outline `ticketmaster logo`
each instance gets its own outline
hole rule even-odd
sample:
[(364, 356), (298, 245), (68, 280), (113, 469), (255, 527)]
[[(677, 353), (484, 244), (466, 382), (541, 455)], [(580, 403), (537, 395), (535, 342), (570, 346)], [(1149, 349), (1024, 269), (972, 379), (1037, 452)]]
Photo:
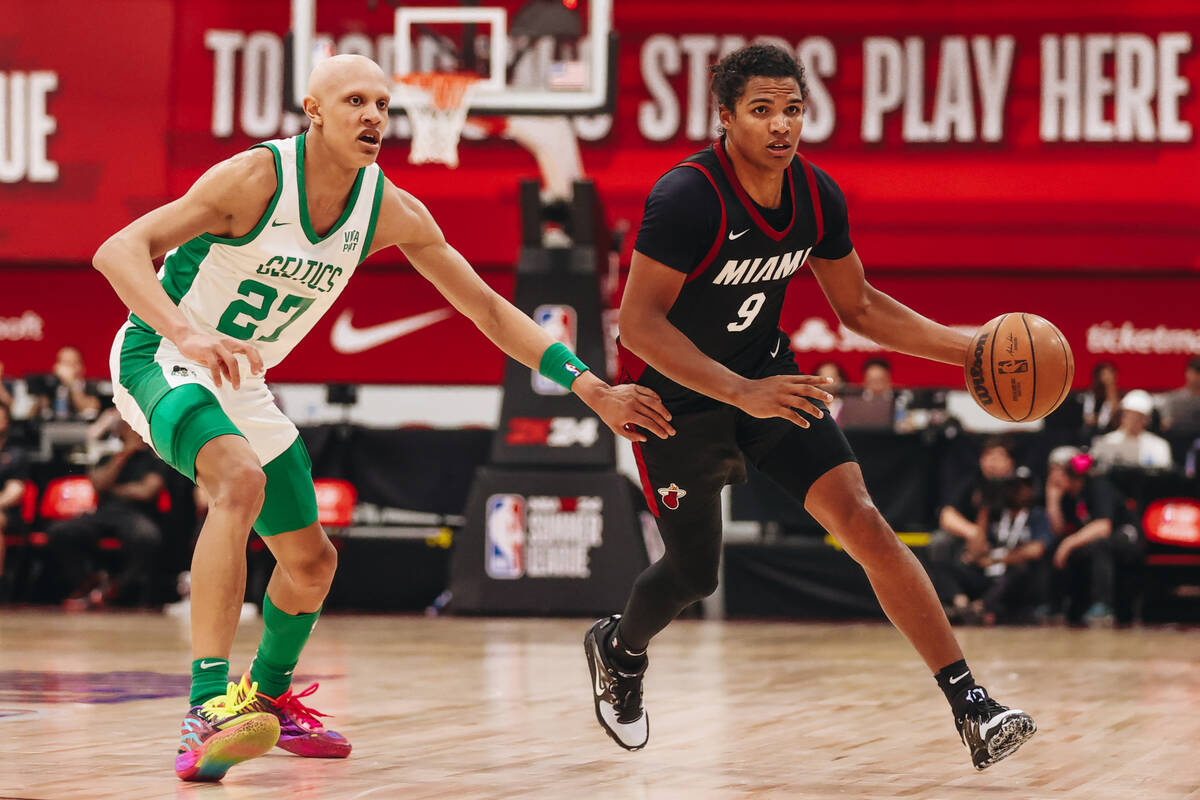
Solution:
[(1138, 328), (1130, 321), (1125, 321), (1119, 327), (1108, 321), (1087, 328), (1086, 339), (1088, 352), (1102, 354), (1136, 353), (1141, 354), (1200, 354), (1200, 329), (1171, 328), (1161, 325), (1151, 328)]

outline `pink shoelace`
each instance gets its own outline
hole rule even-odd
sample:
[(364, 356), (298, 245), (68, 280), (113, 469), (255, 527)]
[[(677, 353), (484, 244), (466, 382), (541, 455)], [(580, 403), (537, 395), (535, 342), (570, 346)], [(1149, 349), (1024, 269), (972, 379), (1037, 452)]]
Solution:
[(307, 697), (315, 692), (319, 686), (319, 682), (315, 682), (300, 693), (295, 693), (290, 688), (275, 701), (276, 706), (307, 730), (312, 731), (323, 729), (323, 723), (316, 717), (332, 717), (332, 714), (325, 714), (305, 705), (299, 698)]

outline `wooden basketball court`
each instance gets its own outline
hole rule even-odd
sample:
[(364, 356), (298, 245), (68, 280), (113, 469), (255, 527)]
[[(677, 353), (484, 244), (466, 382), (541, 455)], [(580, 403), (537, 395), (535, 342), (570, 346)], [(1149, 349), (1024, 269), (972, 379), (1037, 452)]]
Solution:
[[(300, 681), (321, 680), (315, 704), (355, 745), (345, 761), (305, 760), (280, 751), (233, 769), (221, 785), (183, 784), (171, 771), (178, 726), (186, 705), (187, 621), (154, 614), (77, 615), (5, 610), (0, 616), (0, 798), (238, 798), (340, 799), (363, 798), (714, 798), (1114, 798), (1200, 798), (1200, 635), (1173, 630), (960, 629), (959, 633), (978, 678), (1002, 701), (1033, 713), (1041, 730), (1018, 754), (983, 773), (974, 772), (934, 682), (901, 637), (888, 626), (728, 622), (678, 622), (655, 642), (646, 688), (652, 735), (647, 750), (626, 754), (595, 724), (581, 642), (588, 621), (329, 616), (318, 626), (300, 670)], [(245, 668), (260, 633), (260, 624), (243, 624), (234, 652), (234, 669)]]

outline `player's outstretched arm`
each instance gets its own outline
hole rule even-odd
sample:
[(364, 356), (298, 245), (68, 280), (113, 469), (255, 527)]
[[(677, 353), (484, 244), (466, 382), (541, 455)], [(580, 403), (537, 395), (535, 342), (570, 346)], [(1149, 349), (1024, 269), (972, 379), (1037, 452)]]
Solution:
[(447, 243), (439, 227), (422, 203), (389, 182), (385, 191), (372, 250), (391, 245), (397, 245), (413, 265), (459, 311), (469, 318), (491, 341), (512, 358), (561, 382), (577, 394), (615, 433), (633, 441), (645, 441), (645, 436), (629, 427), (635, 425), (663, 438), (674, 434), (669, 415), (657, 394), (647, 388), (630, 385), (612, 387), (589, 370), (531, 319), (489, 287), (454, 248)]
[(196, 330), (170, 299), (157, 279), (153, 260), (205, 232), (223, 236), (239, 236), (249, 232), (260, 219), (276, 190), (277, 182), (272, 154), (264, 149), (255, 149), (222, 162), (208, 170), (182, 197), (144, 215), (105, 241), (93, 256), (93, 266), (105, 276), (126, 306), (138, 317), (174, 343), (184, 356), (211, 369), (214, 383), (220, 387), (224, 375), (236, 390), (240, 385), (240, 371), (234, 354), (241, 353), (247, 357), (254, 373), (263, 370), (261, 355), (252, 344)]
[(811, 268), (839, 320), (849, 329), (895, 351), (959, 366), (965, 362), (970, 336), (930, 320), (873, 287), (866, 281), (862, 262), (852, 249), (849, 254), (839, 259), (809, 258)]
[(756, 417), (779, 417), (791, 420), (801, 427), (808, 427), (810, 423), (794, 409), (801, 409), (817, 418), (823, 413), (812, 403), (813, 399), (832, 403), (832, 396), (819, 387), (831, 379), (802, 375), (781, 375), (760, 379), (746, 379), (706, 355), (685, 335), (669, 321), (668, 316), (687, 276), (635, 250), (621, 306), (619, 323), (622, 344), (659, 372), (677, 383), (741, 409)]

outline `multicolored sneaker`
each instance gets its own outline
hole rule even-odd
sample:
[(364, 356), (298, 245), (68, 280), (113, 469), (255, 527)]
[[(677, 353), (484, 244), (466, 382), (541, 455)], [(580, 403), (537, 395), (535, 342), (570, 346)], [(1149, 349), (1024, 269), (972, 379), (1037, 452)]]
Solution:
[(229, 682), (226, 693), (191, 708), (182, 721), (180, 745), (174, 768), (179, 778), (186, 781), (220, 781), (232, 765), (268, 753), (280, 737), (280, 725), (276, 717), (255, 707), (257, 683), (250, 683), (245, 674), (238, 683)]
[(325, 727), (318, 717), (331, 717), (305, 705), (299, 699), (313, 694), (320, 685), (315, 682), (300, 693), (294, 693), (291, 688), (275, 699), (261, 693), (257, 695), (256, 708), (271, 713), (278, 719), (281, 731), (277, 744), (281, 748), (299, 756), (314, 758), (345, 758), (350, 754), (351, 745), (344, 736)]

